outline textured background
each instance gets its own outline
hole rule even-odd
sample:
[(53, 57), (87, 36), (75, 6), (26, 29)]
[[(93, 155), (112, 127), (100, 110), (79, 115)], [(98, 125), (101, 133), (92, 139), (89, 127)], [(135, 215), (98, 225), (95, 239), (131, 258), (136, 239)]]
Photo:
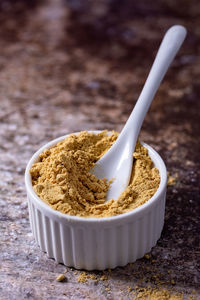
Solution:
[[(0, 299), (133, 299), (132, 289), (137, 285), (142, 287), (162, 285), (185, 293), (186, 297), (194, 292), (200, 297), (199, 288), (200, 247), (199, 249), (200, 147), (200, 5), (199, 1), (135, 1), (127, 0), (91, 1), (87, 0), (55, 1), (20, 1), (2, 0), (0, 4)], [(171, 175), (176, 178), (174, 186), (168, 186), (165, 223), (161, 238), (148, 256), (123, 268), (117, 268), (111, 272), (105, 271), (108, 280), (89, 280), (85, 283), (78, 283), (79, 271), (68, 269), (68, 282), (57, 283), (55, 278), (66, 269), (63, 265), (57, 264), (40, 251), (33, 238), (30, 229), (24, 182), (24, 172), (27, 161), (38, 148), (52, 139), (74, 131), (96, 129), (110, 129), (121, 130), (140, 92), (162, 37), (167, 28), (175, 24), (184, 24), (188, 30), (187, 38), (158, 92), (144, 123), (140, 138), (151, 145), (161, 154)], [(100, 279), (103, 272), (89, 272)]]

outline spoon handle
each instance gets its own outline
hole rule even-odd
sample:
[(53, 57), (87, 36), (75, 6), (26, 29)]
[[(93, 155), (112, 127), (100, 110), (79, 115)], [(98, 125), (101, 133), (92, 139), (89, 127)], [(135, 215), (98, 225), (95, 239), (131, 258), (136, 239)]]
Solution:
[[(127, 122), (120, 135), (130, 134), (130, 137), (132, 140), (135, 144), (139, 133), (146, 114), (154, 97), (156, 92), (159, 87), (161, 82), (169, 67), (175, 56), (182, 44), (185, 38), (186, 34), (186, 30), (183, 26), (179, 25), (175, 25), (170, 28), (166, 33), (163, 39), (155, 59), (147, 79), (142, 91), (134, 108)], [(134, 137), (132, 136), (134, 132)]]

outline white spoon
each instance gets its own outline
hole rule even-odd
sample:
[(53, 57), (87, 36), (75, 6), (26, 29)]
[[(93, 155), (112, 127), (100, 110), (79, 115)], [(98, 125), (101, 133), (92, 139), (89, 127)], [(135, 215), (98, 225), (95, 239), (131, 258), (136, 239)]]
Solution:
[(161, 44), (154, 62), (139, 98), (132, 112), (123, 129), (115, 142), (105, 155), (100, 158), (95, 165), (91, 172), (99, 178), (107, 178), (108, 180), (113, 179), (113, 181), (107, 193), (107, 200), (114, 199), (116, 200), (125, 189), (129, 183), (132, 169), (133, 155), (137, 140), (143, 121), (158, 88), (171, 63), (182, 44), (186, 35), (186, 30), (183, 26), (177, 25), (170, 28), (165, 35)]

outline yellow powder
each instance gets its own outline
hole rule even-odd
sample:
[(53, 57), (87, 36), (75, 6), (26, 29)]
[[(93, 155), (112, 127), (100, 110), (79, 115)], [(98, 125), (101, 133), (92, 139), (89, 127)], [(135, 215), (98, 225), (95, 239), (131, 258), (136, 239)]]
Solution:
[(88, 275), (84, 272), (82, 272), (78, 278), (77, 281), (83, 283), (85, 283), (87, 281), (88, 277)]
[(66, 280), (66, 278), (64, 274), (60, 274), (56, 279), (58, 282), (62, 282), (62, 281)]
[(129, 185), (116, 201), (112, 199), (106, 202), (105, 201), (106, 194), (110, 184), (106, 179), (99, 179), (94, 175), (89, 172), (99, 158), (110, 148), (117, 138), (118, 134), (113, 131), (111, 135), (107, 135), (107, 131), (103, 131), (98, 134), (95, 134), (84, 131), (76, 135), (71, 135), (59, 143), (53, 148), (45, 150), (39, 157), (39, 161), (33, 165), (30, 171), (33, 186), (36, 193), (42, 200), (56, 210), (69, 215), (85, 217), (109, 217), (121, 214), (132, 210), (143, 204), (153, 196), (159, 186), (160, 178), (158, 170), (153, 167), (153, 163), (148, 155), (148, 151), (138, 141), (134, 155), (134, 160), (131, 179)]
[(167, 289), (163, 289), (153, 288), (149, 286), (150, 287), (144, 288), (142, 288), (136, 287), (134, 292), (132, 293), (135, 295), (135, 299), (138, 300), (177, 300), (183, 300), (184, 297), (182, 293), (173, 293), (171, 292)]
[(167, 175), (168, 175), (167, 185), (170, 186), (172, 186), (176, 184), (176, 180), (177, 178), (170, 175), (169, 171)]
[(106, 275), (102, 275), (99, 280), (101, 281), (105, 281), (109, 279), (108, 278)]
[(83, 283), (87, 282), (88, 279), (93, 279), (91, 280), (97, 281), (97, 276), (96, 276), (93, 274), (88, 274), (85, 272), (81, 272), (77, 280), (79, 282)]

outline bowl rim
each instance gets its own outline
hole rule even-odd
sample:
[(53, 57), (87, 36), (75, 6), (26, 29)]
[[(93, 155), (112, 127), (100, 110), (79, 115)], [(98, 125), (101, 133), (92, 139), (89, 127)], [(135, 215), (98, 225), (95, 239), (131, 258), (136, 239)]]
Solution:
[[(139, 142), (147, 149), (152, 161), (157, 163), (156, 166), (159, 171), (160, 177), (160, 183), (158, 188), (155, 194), (148, 200), (143, 204), (136, 208), (128, 212), (120, 214), (115, 216), (107, 217), (87, 217), (73, 216), (66, 214), (60, 212), (55, 210), (38, 197), (33, 188), (29, 171), (34, 163), (37, 162), (38, 157), (40, 153), (42, 153), (46, 149), (53, 148), (56, 144), (72, 134), (78, 135), (81, 132), (75, 132), (64, 135), (52, 140), (41, 147), (34, 153), (28, 162), (25, 172), (25, 184), (27, 192), (31, 197), (32, 200), (43, 210), (47, 213), (64, 220), (70, 222), (68, 221), (87, 224), (96, 223), (108, 222), (108, 223), (121, 221), (126, 218), (131, 217), (143, 213), (158, 200), (160, 195), (164, 192), (167, 184), (167, 172), (165, 164), (160, 155), (150, 146), (143, 142)], [(96, 134), (101, 132), (104, 130), (90, 130), (89, 133), (94, 133)], [(112, 131), (108, 131), (108, 133), (112, 133)]]

